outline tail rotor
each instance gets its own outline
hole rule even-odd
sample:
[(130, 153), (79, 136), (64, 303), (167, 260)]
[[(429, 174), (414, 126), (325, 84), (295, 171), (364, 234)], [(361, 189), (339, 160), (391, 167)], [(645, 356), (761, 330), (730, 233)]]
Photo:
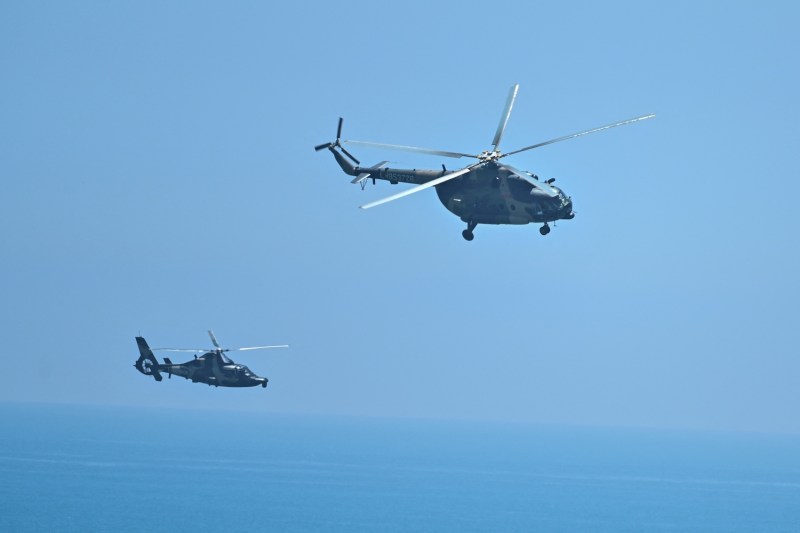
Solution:
[(334, 148), (338, 148), (349, 158), (357, 165), (360, 165), (360, 161), (358, 160), (344, 148), (341, 144), (341, 135), (343, 123), (343, 118), (340, 116), (338, 124), (336, 138), (334, 142), (325, 143), (315, 146), (315, 151), (320, 151), (326, 149)]
[(153, 376), (156, 381), (160, 381), (163, 379), (159, 371), (160, 365), (143, 337), (139, 336), (135, 338), (140, 352), (140, 356), (134, 365), (138, 371), (145, 375)]

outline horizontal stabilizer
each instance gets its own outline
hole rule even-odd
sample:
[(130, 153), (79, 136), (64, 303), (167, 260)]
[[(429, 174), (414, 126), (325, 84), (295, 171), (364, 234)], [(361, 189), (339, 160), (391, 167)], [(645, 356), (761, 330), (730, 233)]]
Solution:
[(383, 161), (369, 168), (367, 172), (363, 172), (359, 174), (350, 182), (354, 184), (361, 183), (369, 177), (372, 171), (378, 170), (382, 168), (389, 163), (387, 161)]

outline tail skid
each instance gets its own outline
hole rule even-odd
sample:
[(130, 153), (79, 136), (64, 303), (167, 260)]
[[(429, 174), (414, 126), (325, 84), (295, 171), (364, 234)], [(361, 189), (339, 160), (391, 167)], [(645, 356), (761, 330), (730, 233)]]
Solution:
[(156, 381), (161, 381), (163, 378), (159, 371), (159, 363), (143, 337), (139, 336), (135, 338), (140, 352), (140, 356), (137, 360), (134, 365), (136, 369), (145, 375), (152, 375)]

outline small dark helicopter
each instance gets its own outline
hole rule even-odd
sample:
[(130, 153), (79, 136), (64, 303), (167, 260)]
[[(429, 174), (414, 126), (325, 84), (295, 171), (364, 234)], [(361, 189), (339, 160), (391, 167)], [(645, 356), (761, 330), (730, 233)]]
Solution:
[[(572, 199), (552, 183), (555, 179), (540, 180), (535, 174), (519, 170), (499, 161), (505, 157), (565, 140), (655, 117), (654, 113), (545, 141), (516, 150), (503, 153), (498, 149), (520, 86), (516, 83), (510, 90), (493, 142), (493, 148), (477, 155), (408, 146), (349, 140), (341, 141), (343, 118), (339, 119), (336, 141), (315, 146), (316, 152), (328, 148), (344, 172), (355, 177), (351, 183), (359, 183), (363, 190), (367, 180), (385, 180), (393, 184), (404, 182), (418, 185), (391, 196), (359, 207), (366, 209), (404, 197), (434, 186), (442, 204), (468, 225), (461, 235), (468, 241), (474, 240), (473, 231), (478, 224), (516, 224), (543, 223), (539, 230), (542, 236), (550, 232), (549, 222), (574, 218)], [(441, 170), (385, 169), (386, 161), (363, 169), (359, 161), (343, 147), (342, 143), (398, 150), (456, 158), (466, 157), (478, 159), (477, 162), (459, 170), (447, 170), (443, 164)], [(355, 162), (355, 167), (347, 158)]]
[[(161, 373), (167, 373), (170, 378), (173, 374), (190, 380), (195, 383), (205, 383), (209, 385), (229, 387), (240, 387), (267, 386), (268, 379), (255, 375), (246, 365), (236, 364), (224, 352), (279, 348), (285, 348), (289, 345), (260, 346), (231, 349), (222, 348), (210, 329), (208, 333), (215, 348), (207, 349), (158, 348), (151, 350), (144, 338), (140, 336), (136, 337), (137, 344), (141, 355), (133, 366), (143, 374), (153, 376), (157, 382), (163, 379)], [(173, 364), (169, 358), (165, 357), (163, 364), (158, 362), (152, 351), (164, 351), (187, 352), (206, 352), (199, 356), (195, 355), (194, 359), (182, 364)]]

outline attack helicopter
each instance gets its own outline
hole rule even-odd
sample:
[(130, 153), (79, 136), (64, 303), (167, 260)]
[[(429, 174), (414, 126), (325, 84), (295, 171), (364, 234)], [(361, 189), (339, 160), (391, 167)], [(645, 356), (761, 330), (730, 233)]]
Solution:
[[(519, 83), (511, 87), (490, 149), (478, 154), (445, 151), (410, 146), (341, 139), (343, 119), (339, 118), (336, 140), (315, 146), (316, 151), (327, 149), (332, 152), (338, 164), (346, 174), (356, 177), (350, 182), (360, 184), (363, 190), (368, 180), (384, 180), (394, 184), (401, 182), (417, 185), (399, 193), (359, 206), (367, 209), (434, 187), (442, 204), (468, 225), (461, 235), (468, 241), (474, 240), (474, 230), (478, 224), (514, 224), (543, 223), (539, 230), (541, 236), (550, 233), (549, 223), (559, 220), (569, 220), (575, 217), (572, 199), (561, 189), (553, 184), (554, 178), (544, 180), (532, 173), (519, 170), (500, 160), (509, 156), (569, 139), (652, 118), (654, 114), (645, 115), (560, 137), (507, 152), (501, 152), (499, 147), (519, 89)], [(344, 148), (342, 143), (456, 158), (475, 158), (477, 162), (458, 170), (447, 170), (443, 164), (441, 170), (394, 169), (386, 167), (386, 161), (370, 167), (360, 167), (360, 161)]]
[[(269, 379), (255, 375), (247, 366), (235, 363), (225, 355), (225, 352), (280, 348), (287, 348), (289, 345), (280, 345), (249, 347), (230, 349), (222, 348), (211, 330), (207, 331), (215, 348), (209, 349), (160, 348), (151, 349), (143, 337), (137, 335), (136, 339), (140, 355), (134, 366), (141, 374), (150, 375), (157, 381), (162, 381), (162, 373), (166, 373), (170, 379), (173, 374), (190, 380), (195, 383), (205, 383), (209, 385), (228, 387), (246, 387), (261, 386), (266, 388)], [(159, 363), (152, 351), (163, 351), (186, 352), (199, 352), (203, 355), (195, 355), (193, 360), (180, 364), (173, 363), (169, 358), (165, 357), (163, 363)]]

